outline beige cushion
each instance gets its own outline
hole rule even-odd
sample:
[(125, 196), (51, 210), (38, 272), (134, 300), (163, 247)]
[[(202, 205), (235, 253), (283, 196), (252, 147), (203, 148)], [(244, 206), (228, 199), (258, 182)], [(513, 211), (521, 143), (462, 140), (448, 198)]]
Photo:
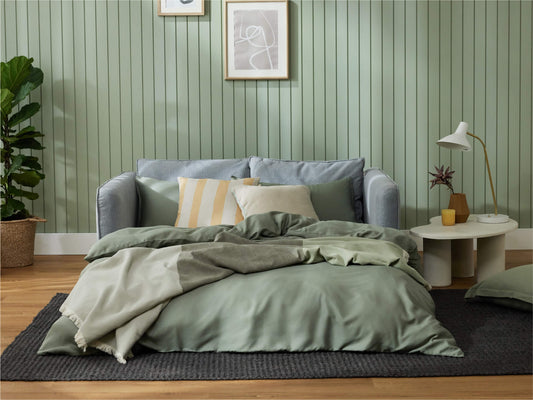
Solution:
[(197, 227), (223, 224), (228, 225), (232, 225), (236, 224), (244, 219), (242, 213), (231, 192), (234, 188), (245, 185), (258, 185), (259, 178), (250, 178), (230, 180), (202, 179), (197, 179), (178, 177), (179, 187), (179, 204), (178, 215), (175, 224), (178, 227)]
[(241, 186), (233, 188), (233, 193), (245, 217), (256, 214), (266, 213), (272, 211), (280, 211), (294, 214), (298, 214), (319, 220), (310, 198), (310, 190), (307, 186), (299, 185), (269, 186), (271, 187), (255, 186)]

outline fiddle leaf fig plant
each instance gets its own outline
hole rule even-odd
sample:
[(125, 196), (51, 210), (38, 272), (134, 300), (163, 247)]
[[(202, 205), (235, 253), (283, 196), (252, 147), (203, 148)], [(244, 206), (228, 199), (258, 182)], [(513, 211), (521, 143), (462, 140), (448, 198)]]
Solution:
[(28, 218), (30, 214), (25, 205), (19, 198), (34, 200), (39, 197), (37, 193), (23, 189), (23, 187), (32, 188), (45, 178), (38, 157), (21, 153), (20, 150), (41, 150), (45, 148), (35, 139), (45, 136), (30, 125), (19, 128), (19, 126), (36, 114), (40, 109), (40, 104), (36, 102), (31, 102), (20, 107), (19, 103), (27, 97), (31, 92), (43, 83), (43, 74), (40, 69), (32, 66), (33, 58), (18, 56), (7, 62), (1, 62), (1, 92), (0, 96), (1, 104), (1, 139), (2, 145), (0, 157), (2, 171), (0, 180), (1, 202), (1, 220), (16, 220)]

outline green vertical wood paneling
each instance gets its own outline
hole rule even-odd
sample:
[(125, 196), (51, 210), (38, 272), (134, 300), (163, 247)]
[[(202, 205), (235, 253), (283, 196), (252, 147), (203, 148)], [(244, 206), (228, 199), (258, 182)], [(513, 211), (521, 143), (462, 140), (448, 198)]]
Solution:
[(212, 157), (213, 152), (211, 136), (212, 124), (211, 111), (210, 104), (212, 104), (210, 79), (201, 79), (201, 77), (211, 77), (210, 47), (210, 20), (211, 14), (199, 18), (199, 46), (198, 50), (199, 78), (199, 92), (198, 115), (200, 122), (200, 157), (205, 158)]
[(324, 107), (325, 121), (324, 125), (325, 147), (325, 159), (338, 159), (337, 142), (339, 137), (338, 133), (335, 138), (327, 139), (327, 132), (339, 132), (337, 128), (337, 118), (338, 120), (337, 107), (338, 94), (337, 91), (337, 68), (338, 62), (336, 58), (338, 41), (336, 39), (337, 22), (336, 13), (336, 2), (326, 1), (324, 5), (324, 29), (325, 49), (324, 53), (325, 63), (325, 102)]
[(405, 7), (405, 85), (405, 125), (406, 141), (405, 146), (406, 157), (404, 167), (406, 171), (405, 194), (405, 204), (409, 205), (406, 209), (406, 221), (412, 221), (416, 225), (417, 205), (417, 176), (419, 167), (417, 163), (418, 143), (417, 120), (417, 36), (417, 10), (416, 3), (407, 0)]
[[(507, 198), (508, 192), (508, 183), (506, 178), (508, 173), (509, 161), (508, 157), (509, 147), (509, 99), (510, 65), (509, 48), (510, 50), (509, 35), (509, 2), (499, 0), (497, 4), (498, 21), (497, 24), (497, 83), (497, 119), (494, 146), (497, 146), (495, 154), (495, 163), (496, 195), (497, 199), (503, 198)], [(503, 214), (509, 214), (507, 202), (500, 206), (499, 212)]]
[[(452, 101), (452, 37), (451, 2), (439, 2), (439, 18), (437, 22), (439, 31), (439, 47), (440, 51), (439, 56), (440, 60), (439, 65), (439, 134), (439, 138), (447, 135), (453, 131), (457, 124), (451, 117)], [(450, 150), (439, 148), (439, 156), (438, 165), (450, 165), (452, 155)], [(447, 208), (449, 197), (448, 189), (444, 187), (438, 187), (438, 189), (434, 188), (433, 190), (439, 190), (440, 194), (439, 204), (440, 208)]]
[[(475, 33), (475, 11), (473, 2), (463, 3), (462, 16), (462, 31), (463, 43), (461, 56), (462, 58), (462, 115), (460, 119), (464, 121), (474, 122), (475, 76), (475, 45), (474, 41)], [(474, 157), (470, 154), (462, 154), (462, 190), (467, 196), (467, 200), (469, 204), (474, 204), (474, 194), (472, 189), (474, 186)]]
[[(87, 139), (86, 150), (88, 157), (86, 176), (87, 175), (89, 199), (89, 226), (91, 231), (96, 230), (94, 193), (99, 184), (111, 175), (110, 168), (109, 138), (110, 134), (109, 125), (108, 91), (106, 83), (108, 78), (107, 71), (107, 42), (105, 33), (106, 25), (106, 10), (95, 1), (86, 1), (84, 5), (85, 29), (84, 38), (85, 42), (86, 94), (86, 113)], [(90, 32), (96, 32), (96, 35), (91, 35)]]
[[(187, 26), (188, 70), (189, 89), (187, 97), (189, 104), (189, 127), (190, 149), (189, 158), (196, 159), (201, 158), (201, 139), (200, 120), (201, 116), (200, 111), (200, 69), (199, 46), (199, 17), (187, 17)], [(244, 123), (244, 117), (242, 121)]]
[(383, 142), (381, 147), (382, 159), (382, 168), (390, 173), (394, 170), (395, 147), (394, 126), (395, 113), (394, 102), (394, 26), (394, 4), (391, 0), (383, 3), (382, 15), (383, 27), (382, 44), (383, 42), (382, 53), (383, 61), (382, 75), (382, 116), (383, 120), (382, 131)]
[(383, 65), (382, 60), (383, 56), (382, 51), (383, 46), (382, 35), (383, 26), (382, 21), (382, 2), (370, 2), (370, 86), (370, 156), (370, 162), (374, 165), (383, 165), (382, 157), (383, 133), (382, 121), (383, 109)]
[(347, 159), (349, 151), (349, 128), (348, 124), (350, 111), (348, 97), (348, 78), (349, 74), (348, 59), (349, 50), (348, 39), (348, 28), (349, 24), (348, 5), (346, 1), (336, 3), (336, 45), (335, 49), (336, 65), (336, 89), (337, 93), (336, 102), (336, 113), (335, 118), (337, 135), (336, 146), (336, 156), (340, 159)]
[[(31, 56), (34, 58), (36, 65), (40, 65), (40, 54), (41, 50), (39, 44), (39, 31), (35, 29), (28, 32), (28, 44), (27, 55)], [(32, 190), (40, 195), (39, 199), (32, 202), (31, 212), (35, 215), (43, 216), (45, 212), (43, 199), (44, 185), (39, 185)], [(28, 25), (37, 27), (39, 23), (39, 7), (28, 7), (27, 10)], [(42, 131), (42, 113), (39, 113), (31, 119), (31, 123), (38, 131)], [(41, 100), (42, 88), (39, 89), (31, 93), (30, 98), (31, 102)], [(42, 151), (32, 151), (32, 154), (42, 159)], [(38, 224), (38, 232), (44, 232), (44, 224)], [(4, 35), (2, 54), (5, 54), (5, 35)], [(1, 19), (3, 24), (4, 23), (3, 19)]]
[(140, 42), (142, 58), (142, 77), (139, 83), (142, 88), (141, 109), (143, 119), (142, 132), (142, 136), (144, 153), (143, 156), (149, 158), (154, 158), (156, 153), (155, 122), (154, 73), (154, 37), (153, 24), (154, 4), (144, 1), (140, 1), (141, 5), (141, 34), (142, 38)]
[(313, 2), (313, 13), (312, 17), (313, 25), (313, 34), (311, 37), (313, 41), (313, 85), (314, 89), (313, 102), (313, 121), (314, 125), (313, 148), (313, 158), (319, 160), (324, 160), (326, 151), (326, 137), (325, 133), (326, 125), (326, 96), (327, 96), (325, 84), (326, 77), (325, 40), (325, 0), (317, 0)]
[(72, 149), (75, 153), (76, 177), (76, 201), (78, 209), (76, 216), (78, 224), (77, 231), (86, 232), (90, 230), (90, 224), (89, 203), (90, 195), (88, 185), (88, 163), (87, 142), (87, 95), (86, 80), (85, 33), (85, 23), (84, 4), (80, 2), (74, 2), (72, 9), (72, 16), (71, 20), (73, 35), (73, 59), (78, 61), (73, 63), (74, 67), (73, 77), (74, 97), (74, 105), (75, 109), (73, 118), (74, 128), (72, 134), (75, 138), (75, 142), (76, 146)]
[[(486, 57), (487, 38), (486, 34), (487, 30), (487, 10), (485, 2), (474, 2), (474, 12), (475, 16), (474, 23), (475, 30), (474, 45), (475, 60), (474, 67), (474, 116), (471, 129), (479, 136), (484, 139), (486, 123), (485, 117), (486, 113), (486, 92), (487, 71), (485, 59)], [(472, 172), (475, 177), (473, 189), (473, 202), (470, 206), (473, 212), (484, 213), (486, 176), (485, 173), (485, 161), (482, 149), (477, 141), (473, 145), (473, 155), (471, 156), (474, 161)]]
[[(406, 205), (406, 192), (405, 188), (407, 174), (405, 169), (406, 151), (406, 122), (405, 118), (406, 114), (406, 82), (405, 78), (406, 66), (405, 40), (406, 36), (405, 1), (394, 3), (394, 87), (394, 147), (395, 151), (394, 162), (394, 169), (391, 175), (401, 188), (400, 195), (401, 204)], [(400, 221), (402, 226), (406, 226), (406, 207), (401, 207), (400, 216)]]
[[(425, 178), (428, 183), (431, 177), (427, 172), (434, 170), (434, 166), (439, 164), (439, 148), (434, 143), (439, 139), (441, 134), (440, 129), (440, 66), (441, 62), (440, 53), (440, 37), (439, 26), (438, 23), (428, 28), (428, 73), (427, 77), (428, 83), (428, 125), (427, 158), (428, 162)], [(440, 188), (436, 187), (428, 191), (428, 215), (438, 215), (440, 212)], [(439, 3), (435, 2), (429, 2), (428, 7), (428, 24), (435, 24), (439, 19)]]
[(314, 20), (313, 9), (313, 2), (302, 0), (301, 5), (301, 12), (302, 16), (301, 29), (302, 63), (302, 67), (300, 83), (302, 86), (302, 106), (303, 142), (302, 159), (314, 159), (314, 100), (314, 82), (313, 78), (314, 74), (313, 47), (313, 24)]
[(188, 158), (190, 149), (189, 126), (189, 103), (188, 96), (189, 92), (188, 65), (188, 41), (183, 39), (187, 37), (187, 20), (171, 17), (163, 19), (164, 59), (164, 86), (165, 100), (163, 104), (165, 111), (165, 119), (160, 121), (165, 128), (165, 157), (173, 159), (178, 158)]
[(236, 157), (246, 157), (246, 102), (245, 81), (240, 81), (235, 83), (234, 92), (234, 117), (235, 123), (234, 127), (235, 153)]
[(428, 192), (429, 188), (427, 179), (429, 142), (428, 139), (429, 128), (428, 121), (428, 105), (429, 101), (428, 94), (429, 73), (428, 66), (429, 45), (428, 30), (428, 18), (429, 12), (427, 3), (420, 3), (417, 8), (416, 23), (417, 28), (416, 35), (417, 38), (416, 43), (417, 63), (416, 70), (417, 75), (416, 88), (416, 110), (417, 152), (416, 156), (417, 162), (417, 183), (416, 187), (417, 199), (416, 207), (417, 211), (416, 220), (419, 225), (428, 220), (428, 209), (429, 205), (428, 200)]
[(65, 149), (64, 153), (65, 157), (66, 213), (66, 230), (76, 232), (80, 229), (78, 222), (78, 206), (79, 202), (77, 196), (78, 191), (77, 178), (77, 145), (78, 133), (76, 129), (75, 109), (76, 99), (75, 85), (73, 80), (75, 67), (75, 57), (73, 15), (73, 3), (66, 2), (62, 4), (62, 28), (63, 66), (64, 85), (63, 89), (64, 105), (64, 125), (65, 134), (64, 145)]
[[(451, 15), (450, 34), (451, 38), (450, 67), (451, 90), (450, 109), (450, 126), (452, 130), (457, 126), (457, 121), (465, 120), (462, 115), (463, 101), (463, 89), (464, 85), (463, 72), (463, 2), (451, 2)], [(463, 152), (454, 151), (450, 153), (451, 163), (456, 171), (454, 181), (454, 188), (456, 192), (465, 192), (463, 185)]]
[[(486, 124), (484, 137), (478, 134), (486, 143), (489, 161), (492, 166), (492, 172), (493, 178), (497, 178), (498, 172), (497, 153), (499, 144), (497, 143), (498, 125), (498, 121), (503, 117), (498, 112), (499, 98), (499, 94), (506, 95), (497, 91), (500, 86), (497, 78), (507, 79), (507, 77), (498, 76), (499, 56), (505, 57), (502, 53), (502, 49), (498, 49), (498, 1), (487, 2), (486, 9), (486, 54), (485, 61), (487, 78), (485, 84), (486, 88), (485, 109), (486, 113), (485, 118)], [(490, 185), (485, 185), (485, 195), (483, 203), (484, 205), (481, 212), (488, 212), (494, 207), (489, 207), (492, 203), (492, 197)], [(482, 176), (485, 180), (489, 179), (485, 170)], [(495, 181), (495, 190), (497, 190), (498, 184), (503, 184), (503, 182)], [(476, 150), (481, 150), (479, 144), (476, 142)], [(471, 127), (475, 132), (479, 133), (475, 127)]]
[[(508, 38), (509, 42), (508, 73), (509, 77), (508, 90), (508, 141), (508, 175), (518, 177), (520, 173), (520, 157), (512, 156), (520, 154), (520, 136), (512, 133), (519, 132), (520, 110), (520, 24), (513, 24), (508, 26), (509, 30), (509, 34)], [(520, 192), (520, 179), (512, 180), (508, 180), (505, 175), (503, 178), (507, 183), (507, 204), (508, 214), (515, 216), (518, 215), (519, 210)], [(520, 2), (514, 2), (509, 4), (509, 20), (520, 21)]]
[[(533, 100), (532, 81), (533, 70), (532, 66), (533, 60), (532, 44), (533, 40), (533, 29), (532, 25), (533, 17), (533, 10), (532, 3), (528, 1), (520, 1), (520, 94), (519, 107), (520, 111), (519, 128), (519, 138), (520, 148), (519, 157), (520, 161), (519, 186), (519, 202), (520, 206), (517, 218), (521, 224), (528, 226), (533, 226), (533, 214), (532, 210), (533, 198), (533, 172), (532, 150), (533, 114)], [(515, 136), (518, 132), (510, 132)], [(512, 179), (516, 179), (515, 175)]]
[(131, 162), (133, 167), (137, 159), (143, 157), (144, 151), (144, 145), (143, 134), (144, 130), (143, 95), (144, 90), (143, 79), (143, 55), (142, 34), (143, 30), (142, 21), (142, 0), (132, 0), (130, 12), (131, 39), (130, 46), (131, 68), (131, 118), (132, 158)]
[[(50, 2), (39, 2), (39, 39), (41, 51), (40, 54), (40, 66), (44, 74), (49, 79), (45, 79), (41, 87), (41, 108), (40, 113), (42, 121), (41, 131), (46, 135), (42, 138), (42, 142), (47, 151), (43, 152), (41, 161), (46, 175), (46, 180), (42, 182), (43, 192), (42, 198), (45, 212), (43, 216), (48, 220), (45, 226), (46, 231), (56, 232), (56, 225), (55, 216), (56, 212), (55, 191), (55, 180), (54, 171), (55, 167), (54, 152), (54, 140), (53, 117), (54, 100), (52, 94), (53, 77), (52, 72), (51, 35), (51, 29)], [(6, 29), (9, 29), (7, 22), (9, 20), (8, 3), (6, 3)], [(13, 41), (8, 41), (8, 51), (6, 59), (17, 54), (9, 51), (9, 43)]]
[[(280, 156), (280, 119), (279, 96), (279, 81), (270, 81), (268, 84), (268, 134), (269, 138), (268, 143), (268, 157), (279, 158)], [(245, 154), (238, 152), (234, 153), (238, 157), (243, 157)]]
[(367, 167), (381, 167), (398, 182), (401, 192), (401, 219), (403, 228), (423, 223), (447, 204), (449, 192), (444, 188), (429, 189), (427, 172), (435, 165), (451, 165), (455, 171), (454, 188), (466, 193), (472, 213), (492, 211), (492, 201), (481, 145), (473, 143), (473, 152), (459, 153), (441, 149), (434, 142), (454, 130), (460, 120), (469, 122), (470, 130), (486, 141), (501, 212), (509, 213), (524, 228), (532, 226), (532, 3), (528, 0), (473, 1), (469, 0), (289, 0), (289, 26), (290, 79), (286, 81), (224, 81), (223, 76), (223, 0), (207, 0), (205, 17), (157, 17), (155, 0), (57, 0), (25, 1), (5, 0), (0, 6), (2, 31), (1, 49), (3, 61), (19, 54), (32, 56), (45, 73), (45, 83), (30, 98), (41, 102), (43, 110), (30, 122), (47, 135), (42, 139), (47, 150), (39, 152), (47, 178), (35, 190), (42, 196), (31, 205), (33, 212), (49, 220), (38, 229), (47, 232), (83, 232), (95, 230), (94, 197), (97, 186), (118, 173), (134, 168), (136, 158), (227, 158), (254, 155), (298, 159), (340, 159), (365, 156)]
[(371, 122), (371, 103), (372, 99), (371, 84), (372, 77), (371, 60), (371, 1), (361, 1), (359, 5), (359, 17), (358, 21), (359, 29), (359, 119), (359, 154), (364, 154), (368, 165), (372, 165), (371, 137), (372, 139)]
[(291, 32), (291, 38), (295, 38), (291, 42), (289, 48), (290, 55), (289, 56), (291, 61), (289, 70), (290, 78), (290, 87), (291, 111), (289, 116), (291, 124), (290, 128), (291, 134), (291, 155), (287, 158), (298, 159), (302, 159), (302, 145), (303, 141), (302, 128), (302, 89), (301, 85), (302, 75), (302, 64), (301, 60), (302, 46), (302, 24), (301, 20), (302, 16), (302, 0), (296, 0), (289, 4), (289, 20)]
[(360, 154), (360, 89), (360, 71), (359, 20), (359, 2), (348, 2), (347, 7), (347, 11), (348, 25), (348, 37), (347, 52), (350, 57), (347, 57), (348, 67), (348, 79), (346, 83), (348, 91), (347, 107), (348, 109), (348, 157), (355, 157)]
[(120, 168), (122, 170), (131, 170), (133, 166), (132, 105), (132, 50), (133, 40), (131, 29), (131, 9), (133, 5), (129, 2), (119, 2), (118, 11), (119, 37), (119, 67), (118, 71), (120, 81), (119, 85), (120, 89), (119, 95), (120, 103), (120, 119), (121, 153), (122, 154)]

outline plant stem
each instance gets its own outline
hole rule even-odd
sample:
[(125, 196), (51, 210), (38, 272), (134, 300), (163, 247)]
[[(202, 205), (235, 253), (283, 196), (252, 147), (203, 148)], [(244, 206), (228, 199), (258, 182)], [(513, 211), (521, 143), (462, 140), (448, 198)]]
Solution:
[(6, 174), (6, 182), (2, 184), (4, 191), (4, 198), (9, 198), (13, 197), (9, 195), (8, 189), (12, 184), (12, 178), (10, 173), (8, 173), (11, 167), (11, 159), (10, 154), (12, 150), (9, 142), (5, 139), (10, 136), (9, 128), (7, 119), (3, 121), (2, 128), (2, 140), (3, 148), (5, 152), (4, 163), (4, 174)]

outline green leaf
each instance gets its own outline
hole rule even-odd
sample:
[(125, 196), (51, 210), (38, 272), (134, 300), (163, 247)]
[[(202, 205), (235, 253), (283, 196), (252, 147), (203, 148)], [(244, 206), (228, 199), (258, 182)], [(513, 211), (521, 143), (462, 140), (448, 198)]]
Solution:
[(17, 183), (23, 186), (34, 187), (38, 184), (44, 175), (39, 173), (36, 171), (26, 171), (22, 173), (13, 173), (12, 176), (13, 180)]
[(42, 137), (45, 135), (37, 131), (26, 131), (24, 130), (18, 133), (17, 134), (17, 135), (4, 138), (4, 140), (10, 143), (14, 143), (20, 140), (29, 139), (31, 138)]
[(22, 149), (24, 149), (43, 150), (44, 148), (38, 141), (32, 138), (27, 138), (29, 139), (24, 139), (14, 140), (11, 145), (12, 147)]
[(35, 102), (24, 105), (20, 110), (20, 111), (15, 114), (10, 118), (8, 122), (8, 126), (11, 127), (20, 123), (30, 118), (38, 112), (40, 108), (40, 103)]
[(19, 155), (15, 155), (12, 159), (12, 163), (8, 171), (4, 174), (6, 177), (10, 175), (21, 167), (24, 160), (25, 155), (17, 154)]
[(2, 120), (3, 120), (11, 113), (12, 107), (11, 103), (14, 96), (12, 92), (8, 89), (4, 88), (2, 88), (0, 92), (1, 106)]
[(6, 198), (5, 200), (5, 204), (1, 204), (1, 218), (4, 220), (12, 216), (18, 212), (22, 212), (26, 209), (24, 203), (18, 200), (11, 198)]
[(24, 56), (13, 57), (8, 63), (1, 62), (1, 88), (7, 88), (13, 93), (17, 93), (20, 87), (27, 79), (31, 72), (31, 65), (33, 61), (33, 58), (28, 58)]
[(24, 197), (30, 200), (34, 200), (38, 199), (39, 195), (38, 193), (31, 192), (20, 189), (17, 188), (13, 186), (9, 188), (8, 193), (14, 196), (20, 197)]
[(27, 132), (30, 132), (35, 131), (35, 127), (34, 127), (30, 125), (31, 126), (28, 126), (20, 130), (17, 134), (17, 135), (21, 135)]
[(25, 167), (30, 168), (36, 170), (40, 170), (43, 168), (42, 167), (38, 161), (38, 158), (33, 156), (25, 156), (24, 161), (23, 159), (22, 166)]
[(12, 106), (16, 105), (22, 100), (28, 96), (30, 92), (42, 84), (44, 77), (43, 73), (40, 69), (30, 66), (30, 72), (25, 81), (21, 85), (13, 100)]

